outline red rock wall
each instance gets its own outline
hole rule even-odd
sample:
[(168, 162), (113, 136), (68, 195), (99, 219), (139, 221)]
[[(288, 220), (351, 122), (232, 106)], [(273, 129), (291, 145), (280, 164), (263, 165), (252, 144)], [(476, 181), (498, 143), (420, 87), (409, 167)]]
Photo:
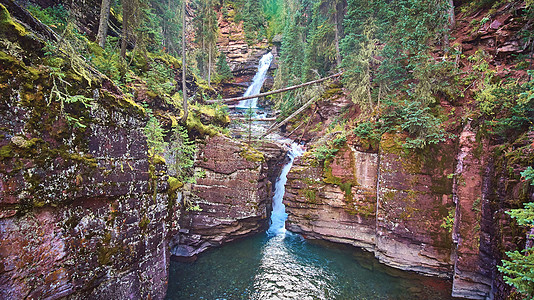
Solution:
[(173, 255), (185, 257), (191, 257), (211, 247), (217, 246), (264, 230), (268, 227), (273, 193), (272, 188), (284, 162), (285, 151), (275, 144), (267, 143), (262, 144), (259, 149), (263, 154), (264, 159), (257, 159), (244, 152), (245, 146), (239, 142), (220, 136), (216, 136), (209, 139), (204, 147), (200, 150), (196, 165), (197, 172), (202, 170), (206, 174), (204, 178), (199, 178), (196, 183), (191, 186), (191, 194), (185, 195), (198, 203), (202, 211), (197, 212), (193, 211), (185, 212), (180, 222), (181, 228), (180, 233), (174, 237), (171, 246)]
[(342, 148), (336, 155), (331, 162), (327, 161), (326, 166), (310, 166), (312, 160), (298, 160), (289, 175), (286, 202), (288, 214), (288, 228), (312, 238), (320, 238), (354, 245), (375, 253), (376, 257), (382, 262), (401, 269), (417, 271), (422, 273), (448, 277), (452, 271), (451, 255), (452, 243), (450, 235), (440, 226), (452, 203), (452, 199), (449, 194), (452, 181), (446, 177), (452, 172), (454, 151), (448, 152), (446, 146), (454, 150), (454, 145), (448, 144), (429, 159), (417, 156), (406, 157), (396, 145), (396, 137), (392, 136), (385, 139), (380, 153), (367, 153), (351, 147)]
[[(101, 107), (92, 112), (93, 122), (83, 134), (72, 132), (77, 138), (77, 147), (88, 146), (84, 156), (82, 149), (66, 148), (71, 157), (53, 156), (22, 157), (24, 152), (16, 152), (15, 157), (3, 159), (0, 163), (0, 186), (3, 197), (0, 206), (2, 217), (0, 221), (0, 286), (0, 299), (43, 298), (55, 299), (64, 296), (83, 299), (87, 297), (100, 298), (163, 299), (166, 289), (168, 258), (167, 237), (169, 232), (168, 221), (175, 216), (173, 209), (169, 209), (167, 194), (159, 194), (154, 198), (149, 183), (146, 141), (141, 131), (144, 122), (127, 113)], [(21, 118), (20, 126), (3, 127), (4, 138), (0, 145), (12, 147), (16, 139), (7, 136), (23, 136), (28, 140), (39, 137), (44, 138), (43, 146), (32, 150), (42, 152), (56, 141), (45, 133), (34, 131), (24, 124), (28, 119)], [(35, 114), (31, 109), (17, 107), (26, 117)], [(4, 113), (10, 111), (4, 107), (0, 119), (5, 120), (11, 119)], [(76, 161), (77, 155), (92, 159)], [(158, 190), (164, 193), (166, 186), (161, 185)]]
[[(460, 135), (457, 146), (451, 141), (430, 148), (423, 152), (412, 151), (406, 152), (400, 146), (401, 135), (385, 135), (382, 140), (379, 153), (364, 152), (349, 144), (338, 151), (334, 158), (318, 165), (315, 159), (306, 155), (297, 159), (288, 176), (285, 201), (288, 217), (287, 226), (289, 230), (303, 234), (306, 238), (321, 239), (353, 245), (371, 251), (383, 263), (401, 269), (453, 279), (452, 295), (471, 299), (506, 298), (510, 291), (495, 268), (499, 260), (505, 258), (504, 251), (521, 249), (527, 233), (516, 234), (522, 230), (514, 226), (509, 217), (504, 212), (509, 209), (519, 207), (523, 201), (531, 201), (532, 188), (517, 180), (522, 169), (530, 163), (533, 156), (530, 145), (534, 139), (534, 134), (523, 134), (513, 143), (490, 148), (487, 140), (477, 137), (477, 131), (467, 124)], [(499, 151), (509, 151), (507, 155), (499, 155)]]
[[(172, 220), (180, 217), (166, 195), (167, 183), (161, 176), (162, 167), (157, 165), (153, 174), (159, 183), (156, 194), (150, 177), (146, 138), (142, 132), (147, 120), (139, 107), (125, 101), (111, 83), (97, 74), (89, 73), (91, 84), (71, 76), (67, 67), (65, 79), (77, 92), (93, 96), (93, 106), (85, 109), (65, 102), (62, 110), (60, 101), (49, 99), (53, 81), (48, 70), (39, 68), (39, 60), (43, 43), (30, 33), (13, 39), (13, 32), (0, 31), (0, 38), (8, 38), (16, 49), (21, 49), (24, 61), (0, 49), (0, 107), (0, 299), (55, 299), (65, 297), (76, 299), (163, 299), (166, 291), (169, 252), (167, 243)], [(81, 120), (85, 127), (66, 123), (65, 112)]]

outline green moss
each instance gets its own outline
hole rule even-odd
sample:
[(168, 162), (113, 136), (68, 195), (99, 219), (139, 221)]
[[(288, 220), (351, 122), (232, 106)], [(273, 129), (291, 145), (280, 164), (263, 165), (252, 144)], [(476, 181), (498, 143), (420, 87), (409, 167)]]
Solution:
[(253, 162), (260, 162), (265, 161), (265, 159), (264, 154), (253, 148), (248, 145), (244, 145), (241, 149), (240, 155), (248, 161)]
[(157, 165), (158, 164), (166, 164), (165, 158), (160, 155), (157, 154), (153, 156), (152, 159), (153, 164)]
[(199, 105), (195, 106), (192, 106), (191, 109), (194, 110), (196, 115), (201, 116), (209, 120), (211, 122), (210, 123), (218, 125), (223, 127), (229, 125), (231, 121), (229, 117), (225, 112), (220, 110), (221, 109), (215, 109), (214, 107), (205, 105)]
[(97, 43), (90, 41), (87, 42), (87, 47), (91, 53), (97, 56), (102, 56), (104, 55), (104, 51)]
[(342, 94), (342, 90), (340, 86), (338, 85), (331, 85), (323, 94), (321, 97), (321, 99), (328, 100), (332, 98), (333, 98), (334, 95), (338, 95)]
[(5, 6), (1, 4), (0, 5), (0, 32), (5, 35), (13, 37), (14, 36), (22, 37), (26, 35), (27, 35), (27, 33), (24, 27), (18, 23), (13, 20), (9, 12)]
[(171, 176), (169, 176), (168, 180), (169, 188), (169, 192), (173, 193), (179, 189), (180, 189), (184, 186), (183, 182), (182, 182), (176, 178)]
[(353, 200), (352, 187), (358, 183), (356, 182), (343, 180), (342, 178), (334, 176), (332, 173), (332, 168), (330, 167), (331, 161), (326, 160), (328, 161), (325, 161), (324, 176), (323, 182), (330, 184), (337, 185), (344, 193), (344, 197), (345, 201), (352, 202)]
[(11, 158), (15, 156), (15, 151), (14, 153), (11, 143), (0, 148), (0, 161), (6, 159)]
[(302, 195), (306, 198), (309, 203), (315, 204), (317, 203), (317, 199), (316, 190), (308, 188), (306, 188), (301, 191)]
[(167, 53), (157, 54), (149, 52), (148, 55), (149, 58), (154, 61), (160, 61), (167, 65), (167, 66), (171, 67), (175, 69), (181, 69), (182, 64), (181, 60), (177, 59), (176, 57), (172, 56)]
[(42, 139), (38, 138), (34, 138), (30, 140), (28, 140), (21, 136), (16, 136), (11, 139), (11, 142), (17, 146), (18, 147), (24, 149), (29, 149), (34, 147), (37, 143), (42, 142)]
[(395, 197), (397, 193), (394, 191), (389, 190), (389, 191), (384, 192), (382, 197), (383, 201), (383, 202), (387, 202), (392, 201)]
[(23, 62), (3, 51), (0, 51), (0, 65), (4, 66), (3, 74), (0, 75), (0, 79), (5, 81), (12, 77), (21, 75), (23, 82), (23, 87), (29, 90), (33, 90), (34, 86), (33, 82), (40, 78), (41, 72), (33, 67), (26, 66)]
[(97, 256), (98, 262), (101, 265), (107, 265), (111, 264), (111, 263), (113, 256), (119, 252), (119, 247), (117, 246), (113, 247), (109, 246), (111, 245), (111, 234), (110, 232), (106, 232), (103, 236), (101, 240), (98, 244)]
[(105, 99), (109, 101), (111, 105), (126, 109), (130, 109), (142, 116), (146, 116), (146, 110), (140, 105), (127, 96), (119, 97), (105, 90), (101, 90), (102, 93)]
[(146, 215), (143, 215), (143, 216), (140, 221), (139, 223), (139, 227), (143, 230), (146, 230), (150, 222), (150, 221)]
[(188, 115), (187, 123), (187, 127), (188, 131), (195, 133), (200, 136), (214, 136), (218, 134), (220, 132), (212, 125), (204, 125), (200, 120), (200, 119), (192, 114)]

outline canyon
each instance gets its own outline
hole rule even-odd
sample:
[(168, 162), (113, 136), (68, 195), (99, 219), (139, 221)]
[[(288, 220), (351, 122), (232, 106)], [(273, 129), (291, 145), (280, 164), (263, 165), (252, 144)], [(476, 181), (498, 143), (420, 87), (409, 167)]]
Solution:
[[(34, 19), (15, 1), (0, 0), (0, 96), (0, 299), (111, 299), (162, 299), (166, 296), (170, 259), (193, 260), (204, 251), (263, 232), (268, 228), (275, 182), (287, 160), (287, 145), (281, 142), (265, 141), (252, 145), (224, 135), (202, 132), (215, 119), (199, 110), (194, 112), (200, 120), (191, 131), (202, 133), (192, 169), (198, 176), (194, 182), (175, 182), (169, 177), (167, 164), (150, 153), (145, 132), (149, 110), (157, 111), (167, 129), (179, 115), (158, 97), (150, 99), (142, 86), (131, 96), (124, 94), (114, 82), (88, 65), (68, 55), (63, 66), (68, 83), (92, 98), (93, 105), (77, 115), (80, 102), (66, 109), (71, 116), (87, 122), (80, 126), (70, 126), (61, 115), (64, 103), (49, 100), (57, 81), (38, 60), (46, 54), (42, 49), (54, 34)], [(286, 228), (307, 238), (350, 245), (370, 252), (382, 263), (399, 269), (453, 280), (452, 296), (473, 299), (504, 299), (512, 292), (496, 268), (505, 250), (515, 249), (527, 239), (525, 230), (517, 227), (505, 212), (519, 199), (534, 199), (532, 187), (517, 179), (522, 167), (532, 163), (534, 131), (523, 131), (513, 142), (500, 144), (482, 134), (475, 120), (464, 118), (462, 104), (439, 103), (449, 116), (448, 130), (457, 133), (445, 141), (416, 151), (407, 151), (401, 146), (408, 136), (401, 132), (384, 134), (376, 145), (370, 145), (350, 134), (332, 157), (317, 159), (311, 150), (322, 145), (328, 136), (326, 128), (344, 114), (355, 118), (359, 111), (348, 98), (348, 91), (336, 81), (329, 86), (331, 93), (303, 113), (309, 118), (305, 127), (298, 126), (304, 119), (292, 120), (281, 134), (303, 141), (310, 150), (296, 159), (288, 175), (284, 202), (288, 216)], [(233, 23), (219, 12), (217, 16), (221, 34), (217, 44), (226, 54), (235, 79), (218, 87), (226, 98), (240, 95), (251, 81), (260, 57), (273, 49), (267, 40), (249, 46), (244, 40), (243, 23)], [(521, 54), (520, 43), (514, 33), (519, 26), (512, 15), (503, 13), (494, 21), (469, 34), (459, 29), (457, 41), (467, 56), (482, 47), (492, 49), (499, 74), (506, 75), (505, 55)], [(79, 27), (94, 37), (97, 0), (86, 0), (72, 5)], [(274, 46), (275, 57), (265, 89), (271, 88), (278, 55)], [(198, 204), (198, 209), (187, 209), (185, 202)], [(148, 106), (138, 105), (145, 99)], [(187, 81), (194, 85), (192, 76)]]

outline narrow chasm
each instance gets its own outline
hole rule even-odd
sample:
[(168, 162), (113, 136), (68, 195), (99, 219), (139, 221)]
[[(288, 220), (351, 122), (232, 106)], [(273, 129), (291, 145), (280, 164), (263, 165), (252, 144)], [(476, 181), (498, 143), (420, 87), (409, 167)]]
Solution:
[(115, 0), (0, 0), (0, 299), (496, 299), (534, 299), (533, 277), (534, 161), (534, 2), (517, 0), (398, 0), (394, 1), (326, 0)]

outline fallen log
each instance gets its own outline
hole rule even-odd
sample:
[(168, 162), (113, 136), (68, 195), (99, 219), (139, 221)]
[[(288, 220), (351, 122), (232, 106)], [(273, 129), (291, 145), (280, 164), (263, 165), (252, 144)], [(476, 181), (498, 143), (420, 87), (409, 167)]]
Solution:
[(254, 98), (267, 96), (270, 95), (285, 92), (296, 89), (304, 87), (310, 85), (322, 82), (327, 80), (330, 79), (341, 76), (344, 72), (341, 72), (334, 75), (320, 79), (316, 80), (285, 88), (258, 94), (249, 96), (232, 98), (215, 100), (206, 100), (207, 103), (227, 103), (241, 101)]
[(279, 123), (275, 124), (275, 125), (270, 127), (265, 133), (261, 135), (261, 139), (262, 138), (266, 136), (275, 130), (279, 128), (285, 124), (290, 120), (296, 116), (303, 111), (319, 98), (320, 97), (314, 97), (288, 117)]

